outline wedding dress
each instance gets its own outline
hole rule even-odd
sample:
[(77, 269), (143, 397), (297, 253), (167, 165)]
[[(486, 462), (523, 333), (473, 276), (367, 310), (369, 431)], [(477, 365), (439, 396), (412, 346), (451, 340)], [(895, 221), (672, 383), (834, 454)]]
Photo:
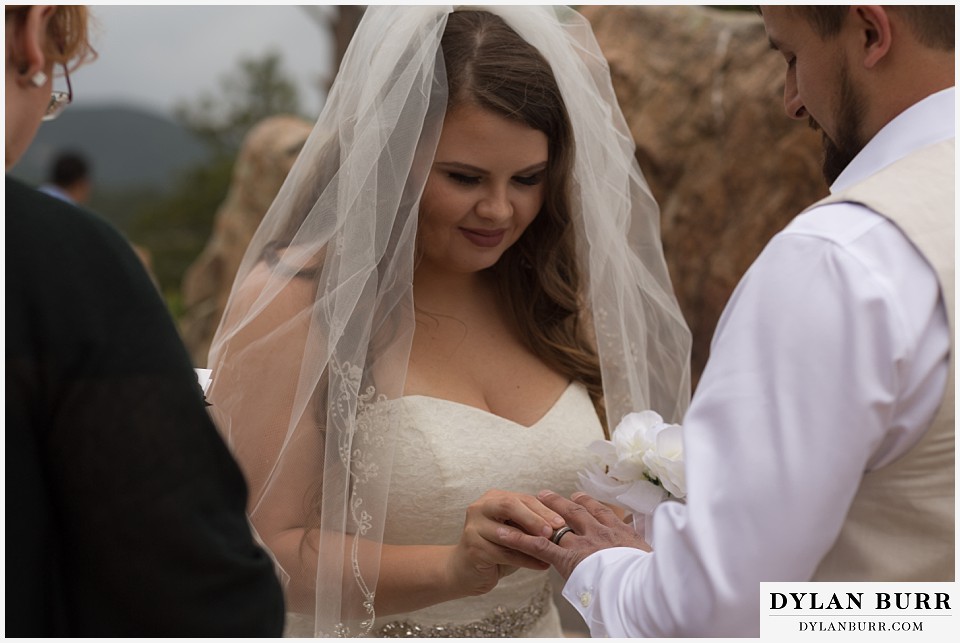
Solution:
[[(465, 507), (490, 488), (535, 493), (545, 487), (566, 495), (575, 491), (576, 472), (586, 467), (589, 457), (586, 447), (591, 441), (603, 438), (602, 428), (585, 387), (572, 382), (544, 415), (529, 428), (478, 408), (442, 399), (418, 395), (374, 403), (360, 413), (368, 431), (394, 430), (397, 444), (383, 538), (385, 543), (402, 545), (455, 544), (462, 533)], [(552, 600), (547, 572), (521, 569), (503, 578), (488, 594), (445, 602), (409, 613), (383, 616), (372, 634), (381, 637), (480, 637), (499, 636), (522, 637), (562, 637), (557, 609)], [(290, 615), (287, 635), (312, 635), (312, 630), (296, 632), (297, 616)]]

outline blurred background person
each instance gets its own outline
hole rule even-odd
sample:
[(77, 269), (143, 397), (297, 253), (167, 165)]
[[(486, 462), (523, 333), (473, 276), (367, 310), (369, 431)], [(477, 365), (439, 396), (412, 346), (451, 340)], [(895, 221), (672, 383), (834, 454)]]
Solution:
[(40, 191), (72, 204), (85, 204), (89, 201), (92, 189), (92, 179), (90, 165), (85, 157), (77, 152), (66, 151), (59, 154), (55, 159), (50, 168), (47, 182), (40, 187)]

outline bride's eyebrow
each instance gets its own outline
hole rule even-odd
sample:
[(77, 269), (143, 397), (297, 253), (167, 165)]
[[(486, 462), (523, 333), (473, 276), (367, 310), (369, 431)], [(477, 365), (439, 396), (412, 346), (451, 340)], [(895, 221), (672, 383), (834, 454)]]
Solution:
[(546, 169), (547, 167), (547, 162), (545, 161), (530, 166), (519, 171), (515, 174), (532, 174), (537, 173)]
[(475, 166), (459, 162), (451, 161), (438, 161), (434, 164), (450, 170), (456, 170), (478, 174), (486, 174), (487, 171)]
[[(487, 170), (469, 164), (453, 161), (436, 161), (435, 164), (449, 170), (456, 170), (478, 174), (489, 174)], [(544, 161), (521, 169), (514, 173), (518, 175), (533, 174), (545, 170), (548, 162)]]

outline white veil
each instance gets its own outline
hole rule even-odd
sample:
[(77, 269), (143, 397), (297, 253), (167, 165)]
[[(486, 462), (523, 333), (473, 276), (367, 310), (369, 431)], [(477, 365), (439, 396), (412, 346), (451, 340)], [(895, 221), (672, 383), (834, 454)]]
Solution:
[[(348, 49), (326, 105), (310, 137), (246, 252), (208, 359), (214, 381), (208, 396), (213, 412), (249, 480), (251, 523), (274, 555), (286, 583), (288, 610), (304, 617), (319, 636), (364, 635), (372, 630), (376, 613), (375, 591), (394, 449), (393, 436), (368, 419), (378, 401), (402, 396), (414, 324), (412, 286), (419, 201), (435, 150), (447, 102), (447, 87), (440, 41), (451, 7), (374, 6), (368, 9)], [(611, 86), (608, 68), (586, 20), (567, 7), (484, 7), (500, 16), (550, 62), (574, 131), (575, 156), (570, 198), (588, 312), (601, 365), (609, 428), (630, 411), (652, 408), (669, 421), (680, 421), (689, 399), (689, 334), (672, 291), (661, 247), (658, 209), (634, 159), (634, 145)]]

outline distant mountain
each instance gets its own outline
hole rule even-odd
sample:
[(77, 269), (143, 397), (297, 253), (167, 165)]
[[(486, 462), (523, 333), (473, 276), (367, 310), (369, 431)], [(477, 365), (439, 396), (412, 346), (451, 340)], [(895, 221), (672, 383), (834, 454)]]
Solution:
[(163, 191), (170, 186), (178, 171), (206, 160), (209, 156), (204, 145), (187, 130), (167, 117), (138, 108), (114, 106), (80, 108), (75, 106), (66, 110), (57, 120), (41, 124), (36, 137), (25, 155), (11, 173), (28, 183), (39, 184), (45, 180), (49, 166), (58, 152), (67, 149), (80, 152), (90, 160), (96, 189), (113, 190), (140, 188), (151, 188)]

